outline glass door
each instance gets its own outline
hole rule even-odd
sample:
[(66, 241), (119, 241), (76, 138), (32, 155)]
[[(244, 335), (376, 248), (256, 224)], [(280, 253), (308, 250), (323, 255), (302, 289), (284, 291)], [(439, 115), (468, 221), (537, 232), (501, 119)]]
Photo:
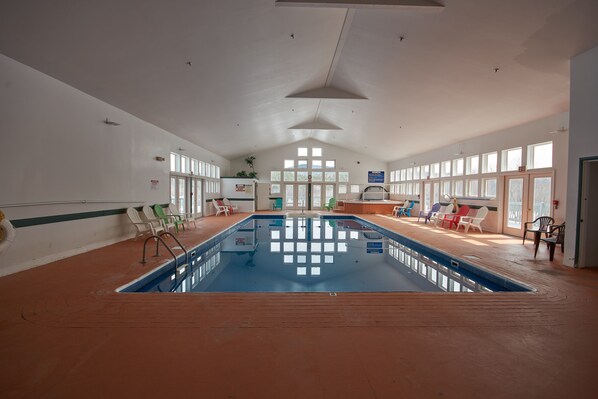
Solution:
[(503, 233), (516, 236), (523, 236), (524, 227), (526, 222), (535, 220), (538, 216), (552, 216), (552, 175), (548, 174), (523, 174), (525, 175), (509, 176), (505, 177), (505, 194), (503, 204)]
[(302, 209), (307, 209), (308, 205), (307, 198), (307, 184), (297, 184), (297, 201), (295, 207), (295, 208)]
[(285, 208), (288, 209), (294, 209), (295, 205), (295, 185), (293, 184), (286, 184), (285, 187)]
[(324, 205), (328, 205), (331, 198), (335, 197), (335, 185), (331, 184), (325, 184), (324, 187), (325, 192), (324, 201)]
[(323, 206), (322, 201), (322, 185), (320, 184), (312, 184), (312, 190), (311, 201), (312, 209), (322, 209)]
[(191, 212), (196, 216), (202, 215), (202, 179), (193, 178), (191, 181), (191, 194), (190, 192), (191, 200)]
[(431, 202), (432, 198), (431, 191), (431, 183), (427, 182), (424, 185), (423, 206), (423, 210), (430, 210), (432, 205)]
[(285, 184), (285, 209), (307, 209), (308, 205), (307, 190), (307, 184)]

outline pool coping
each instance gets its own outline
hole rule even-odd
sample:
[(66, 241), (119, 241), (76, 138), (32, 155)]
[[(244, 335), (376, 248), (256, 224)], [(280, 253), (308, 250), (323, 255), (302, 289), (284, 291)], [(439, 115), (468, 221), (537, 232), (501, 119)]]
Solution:
[[(484, 266), (454, 256), (437, 248), (430, 247), (418, 241), (385, 228), (355, 215), (322, 215), (318, 217), (325, 220), (344, 219), (358, 220), (367, 227), (382, 234), (395, 241), (408, 246), (418, 252), (425, 252), (427, 257), (450, 269), (458, 272), (464, 270), (469, 273), (491, 282), (506, 289), (506, 291), (495, 291), (484, 294), (501, 293), (532, 293), (537, 292), (536, 288), (511, 277), (507, 277), (489, 270)], [(188, 250), (191, 257), (198, 251), (202, 251), (213, 245), (237, 231), (241, 230), (241, 225), (248, 220), (263, 219), (284, 219), (289, 215), (283, 214), (251, 214), (236, 223)], [(175, 261), (170, 259), (162, 263), (151, 270), (129, 282), (116, 288), (115, 291), (120, 294), (139, 294), (144, 292), (135, 291), (145, 282), (154, 278), (163, 273), (165, 268), (185, 257), (184, 253), (177, 256)], [(379, 291), (367, 291), (365, 292), (351, 292), (351, 294), (365, 294)], [(390, 292), (396, 294), (405, 292)], [(437, 294), (445, 294), (445, 291)], [(290, 294), (295, 292), (284, 292)], [(198, 294), (208, 294), (206, 293), (194, 293)], [(294, 215), (291, 217), (299, 217)]]

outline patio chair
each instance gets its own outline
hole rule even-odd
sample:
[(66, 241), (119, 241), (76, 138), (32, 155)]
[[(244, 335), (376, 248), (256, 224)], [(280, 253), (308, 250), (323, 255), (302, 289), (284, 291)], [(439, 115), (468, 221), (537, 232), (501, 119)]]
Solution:
[(229, 216), (229, 208), (224, 205), (221, 200), (212, 199), (212, 202), (214, 207), (216, 211), (216, 216), (221, 215), (219, 214), (224, 214), (225, 216)]
[(481, 224), (487, 215), (489, 211), (487, 207), (483, 206), (477, 210), (475, 216), (469, 216), (469, 215), (461, 217), (460, 221), (458, 223), (456, 231), (460, 226), (464, 226), (464, 232), (467, 233), (470, 227), (474, 227), (478, 229), (482, 234), (483, 232)]
[(444, 219), (445, 215), (452, 214), (454, 207), (453, 203), (449, 203), (449, 204), (443, 207), (441, 206), (440, 210), (431, 216), (430, 220), (430, 224), (434, 224), (436, 226)]
[(457, 229), (459, 223), (462, 217), (467, 216), (471, 208), (467, 205), (463, 205), (461, 206), (460, 206), (456, 213), (450, 214), (446, 214), (443, 219), (442, 222), (442, 226), (443, 228), (446, 221), (448, 223), (448, 227), (450, 230), (453, 226)]
[(160, 226), (155, 227), (153, 224), (148, 221), (143, 221), (140, 216), (138, 211), (132, 207), (128, 207), (126, 213), (130, 220), (136, 228), (137, 230), (135, 238), (142, 236), (148, 233), (152, 235), (156, 235), (158, 233), (163, 231), (163, 228)]
[(223, 200), (222, 201), (225, 206), (229, 207), (229, 210), (231, 214), (238, 212), (238, 206), (232, 204), (228, 198), (223, 198)]
[(174, 227), (177, 234), (179, 231), (179, 225), (185, 230), (184, 223), (182, 218), (171, 215), (167, 215), (161, 205), (157, 204), (153, 208), (156, 215), (161, 221), (163, 226), (168, 230), (172, 227)]
[(282, 198), (274, 198), (272, 205), (273, 210), (277, 210), (278, 209), (282, 210)]
[[(400, 217), (403, 210), (407, 208), (410, 204), (411, 201), (407, 200), (404, 201), (403, 206), (399, 206), (397, 211), (396, 214), (397, 217)], [(395, 208), (397, 208), (396, 206)]]
[(534, 259), (537, 254), (538, 248), (541, 242), (546, 242), (548, 246), (549, 250), (549, 260), (553, 262), (555, 249), (557, 244), (561, 244), (561, 252), (564, 252), (565, 225), (565, 224), (565, 223), (558, 225), (549, 225), (547, 228), (547, 232), (548, 236), (540, 239), (540, 241), (536, 243), (534, 253)]
[(187, 223), (187, 225), (190, 229), (190, 225), (191, 221), (193, 223), (195, 228), (197, 228), (195, 218), (193, 213), (180, 213), (176, 205), (172, 203), (170, 203), (168, 207), (169, 214), (174, 217), (177, 217)]
[(409, 203), (408, 205), (401, 208), (399, 210), (398, 216), (411, 216), (411, 211), (415, 204), (415, 201), (409, 201)]
[(157, 232), (163, 231), (168, 231), (162, 224), (159, 218), (157, 218), (152, 209), (149, 205), (144, 205), (142, 208), (142, 212), (145, 217), (152, 227), (154, 236)]
[(439, 211), (441, 207), (441, 203), (436, 203), (432, 205), (431, 209), (426, 211), (424, 210), (420, 210), (417, 221), (419, 222), (420, 218), (424, 216), (424, 221), (426, 225), (429, 222), (432, 215)]
[(530, 222), (525, 222), (524, 225), (523, 244), (525, 243), (527, 232), (540, 232), (540, 234), (543, 232), (547, 233), (547, 226), (554, 224), (554, 219), (549, 216), (541, 216)]

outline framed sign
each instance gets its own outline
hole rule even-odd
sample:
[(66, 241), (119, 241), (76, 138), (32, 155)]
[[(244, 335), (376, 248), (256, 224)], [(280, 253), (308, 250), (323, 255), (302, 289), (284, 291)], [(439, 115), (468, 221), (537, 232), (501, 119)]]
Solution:
[(368, 183), (384, 183), (384, 171), (368, 171)]

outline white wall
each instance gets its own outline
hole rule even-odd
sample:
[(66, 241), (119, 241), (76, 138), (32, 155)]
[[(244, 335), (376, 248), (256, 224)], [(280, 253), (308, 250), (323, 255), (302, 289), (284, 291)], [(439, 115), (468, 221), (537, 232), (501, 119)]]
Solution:
[[(223, 178), (221, 181), (221, 197), (228, 198), (233, 205), (237, 206), (239, 212), (254, 212), (256, 209), (255, 197), (256, 199), (256, 185), (254, 179), (248, 178)], [(244, 191), (237, 191), (237, 186), (243, 187)]]
[[(10, 220), (123, 208), (138, 205), (169, 202), (169, 153), (183, 147), (185, 155), (213, 163), (221, 167), (224, 174), (229, 172), (229, 161), (63, 83), (0, 54), (0, 207)], [(15, 243), (5, 252), (0, 255), (0, 275), (8, 274), (123, 239), (131, 234), (130, 223), (123, 214), (75, 221), (19, 228)], [(45, 202), (82, 202), (89, 202), (38, 206), (11, 206), (15, 204)], [(102, 122), (107, 118), (122, 125), (110, 126)], [(165, 162), (155, 161), (156, 156), (165, 157)], [(157, 187), (152, 187), (151, 180), (159, 180)]]
[(572, 58), (571, 65), (570, 130), (568, 157), (568, 174), (567, 201), (569, 205), (566, 212), (565, 259), (565, 264), (573, 267), (575, 255), (575, 245), (577, 238), (578, 187), (580, 158), (598, 156), (598, 47)]
[[(527, 145), (553, 141), (554, 196), (554, 198), (560, 200), (559, 208), (553, 211), (556, 220), (562, 222), (565, 218), (565, 213), (567, 201), (567, 161), (568, 133), (549, 133), (569, 125), (569, 115), (565, 112), (546, 118), (503, 130), (421, 154), (389, 163), (388, 171), (412, 167), (413, 163), (418, 166), (460, 158), (491, 152), (498, 151), (500, 170), (500, 150), (524, 146), (522, 164), (527, 165)], [(502, 222), (499, 217), (502, 213), (502, 201), (504, 182), (503, 173), (488, 175), (479, 175), (479, 177), (498, 177), (496, 200), (467, 200), (458, 202), (471, 205), (484, 205), (498, 208), (498, 212), (490, 212), (483, 226), (490, 231), (498, 232), (502, 230)], [(416, 199), (418, 196), (403, 196), (393, 195), (393, 198), (406, 199)], [(455, 155), (462, 151), (463, 155)], [(441, 179), (432, 179), (433, 182)]]

